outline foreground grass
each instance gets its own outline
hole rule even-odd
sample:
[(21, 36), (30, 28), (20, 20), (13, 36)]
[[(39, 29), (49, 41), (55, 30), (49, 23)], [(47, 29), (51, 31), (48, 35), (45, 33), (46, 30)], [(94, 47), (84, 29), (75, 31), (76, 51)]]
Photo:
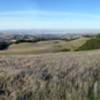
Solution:
[(96, 51), (85, 52), (67, 53), (46, 54), (36, 55), (30, 55), (24, 56), (26, 55), (21, 56), (15, 55), (17, 56), (0, 56), (0, 100), (100, 100), (100, 51), (98, 50)]

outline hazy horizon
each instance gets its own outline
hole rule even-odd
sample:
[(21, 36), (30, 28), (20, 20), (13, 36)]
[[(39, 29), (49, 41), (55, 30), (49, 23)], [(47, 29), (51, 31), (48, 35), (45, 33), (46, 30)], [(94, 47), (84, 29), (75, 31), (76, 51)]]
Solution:
[(96, 33), (100, 33), (100, 29), (7, 29), (9, 30), (6, 29), (4, 30), (0, 30), (0, 32), (13, 32), (11, 33), (18, 32), (22, 32), (31, 33), (29, 34), (34, 33), (41, 33), (39, 34), (44, 33), (42, 34), (50, 33), (50, 34), (54, 33), (55, 35), (55, 33), (60, 34), (61, 32), (61, 34), (65, 33), (63, 34), (70, 33), (81, 33), (86, 34), (87, 33), (91, 34)]

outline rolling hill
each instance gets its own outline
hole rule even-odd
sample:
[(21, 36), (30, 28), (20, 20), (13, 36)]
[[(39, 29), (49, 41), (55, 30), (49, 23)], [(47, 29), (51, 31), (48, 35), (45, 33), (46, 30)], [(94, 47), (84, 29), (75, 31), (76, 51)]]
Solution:
[(53, 53), (58, 52), (63, 52), (70, 51), (74, 51), (85, 43), (86, 43), (86, 40), (87, 42), (90, 38), (85, 37), (81, 37), (81, 38), (69, 41), (67, 40), (50, 40), (35, 42), (28, 43), (28, 42), (23, 43), (13, 44), (7, 49), (2, 51), (0, 51), (0, 54), (9, 54), (7, 55), (12, 54), (37, 54), (44, 53), (48, 53), (53, 52), (51, 53), (55, 52)]

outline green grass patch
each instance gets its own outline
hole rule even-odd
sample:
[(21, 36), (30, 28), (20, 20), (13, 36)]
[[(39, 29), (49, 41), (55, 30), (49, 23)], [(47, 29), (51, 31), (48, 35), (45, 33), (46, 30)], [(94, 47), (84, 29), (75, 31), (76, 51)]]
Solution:
[(89, 50), (100, 49), (100, 40), (97, 36), (97, 38), (93, 38), (87, 41), (87, 42), (77, 49), (75, 50), (78, 51), (85, 50)]

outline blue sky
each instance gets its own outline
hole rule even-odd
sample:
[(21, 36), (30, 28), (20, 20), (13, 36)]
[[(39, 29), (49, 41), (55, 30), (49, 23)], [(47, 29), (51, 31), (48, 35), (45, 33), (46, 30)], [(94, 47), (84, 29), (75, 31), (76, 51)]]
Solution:
[(0, 29), (100, 29), (100, 0), (1, 0), (0, 3)]

